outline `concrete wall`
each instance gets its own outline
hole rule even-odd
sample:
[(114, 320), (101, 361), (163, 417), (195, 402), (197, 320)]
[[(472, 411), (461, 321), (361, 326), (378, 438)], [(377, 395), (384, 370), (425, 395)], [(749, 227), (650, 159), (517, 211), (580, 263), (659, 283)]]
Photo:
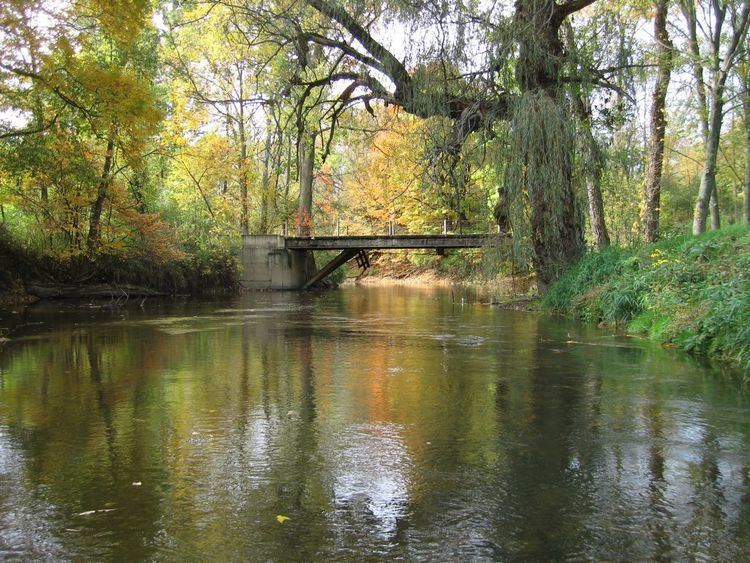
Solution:
[(312, 252), (286, 249), (284, 237), (276, 235), (245, 235), (243, 239), (242, 262), (243, 271), (242, 278), (242, 283), (245, 288), (259, 290), (290, 290), (299, 289), (317, 272)]

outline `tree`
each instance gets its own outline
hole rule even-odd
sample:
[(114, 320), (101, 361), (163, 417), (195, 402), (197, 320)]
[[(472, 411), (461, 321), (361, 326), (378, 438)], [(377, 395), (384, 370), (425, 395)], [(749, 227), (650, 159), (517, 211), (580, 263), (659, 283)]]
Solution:
[[(82, 233), (86, 226), (85, 244), (90, 255), (98, 253), (102, 233), (102, 217), (114, 179), (128, 168), (140, 168), (143, 162), (142, 154), (162, 116), (151, 91), (154, 65), (153, 35), (147, 32), (148, 9), (145, 1), (130, 3), (117, 1), (104, 5), (92, 0), (87, 2), (46, 6), (38, 2), (1, 2), (0, 9), (7, 32), (2, 35), (4, 53), (0, 64), (3, 108), (16, 113), (24, 123), (20, 128), (6, 127), (2, 137), (8, 140), (6, 165), (16, 170), (15, 193), (22, 198), (22, 203), (40, 211), (35, 215), (64, 233), (71, 249), (81, 251)], [(27, 183), (39, 189), (40, 203), (25, 196)], [(88, 218), (71, 211), (72, 203), (89, 209)], [(51, 165), (66, 170), (73, 177), (65, 178), (50, 171)], [(121, 197), (121, 212), (128, 205)]]
[[(178, 8), (166, 15), (170, 28), (168, 34), (170, 53), (169, 61), (177, 79), (183, 82), (191, 102), (187, 109), (205, 107), (210, 109), (214, 127), (218, 122), (223, 125), (235, 148), (236, 161), (233, 181), (236, 185), (239, 202), (239, 215), (238, 222), (241, 233), (245, 235), (249, 233), (250, 208), (250, 180), (252, 163), (250, 159), (253, 144), (259, 133), (254, 121), (259, 106), (267, 100), (261, 85), (261, 76), (258, 58), (264, 54), (243, 39), (245, 31), (238, 23), (234, 8), (229, 5), (198, 5), (192, 8), (188, 3), (186, 8)], [(206, 125), (211, 126), (209, 119)]]
[(646, 175), (642, 202), (641, 225), (641, 230), (644, 240), (648, 242), (654, 242), (658, 235), (665, 134), (667, 122), (666, 113), (666, 97), (670, 79), (673, 62), (673, 46), (667, 30), (667, 24), (669, 4), (668, 0), (656, 0), (655, 4), (654, 27), (654, 36), (657, 43), (656, 55), (657, 59), (658, 73), (652, 97), (650, 124), (650, 144), (647, 158)]
[[(374, 100), (401, 107), (409, 113), (423, 118), (444, 117), (453, 121), (453, 132), (443, 148), (447, 156), (458, 149), (471, 134), (483, 129), (491, 130), (497, 121), (509, 121), (520, 127), (522, 121), (532, 118), (536, 126), (528, 129), (537, 137), (517, 138), (521, 143), (512, 169), (504, 184), (514, 198), (529, 205), (534, 261), (541, 290), (583, 252), (581, 217), (576, 200), (573, 170), (573, 125), (564, 93), (565, 78), (562, 72), (564, 53), (559, 35), (562, 24), (570, 16), (591, 4), (595, 0), (569, 0), (559, 4), (551, 0), (516, 2), (514, 15), (509, 20), (500, 7), (492, 8), (480, 18), (463, 4), (450, 4), (452, 18), (462, 21), (460, 33), (465, 37), (468, 28), (487, 17), (496, 22), (478, 31), (486, 37), (500, 29), (506, 35), (487, 58), (485, 66), (446, 81), (438, 88), (419, 71), (426, 61), (420, 61), (413, 72), (371, 33), (382, 15), (375, 7), (353, 5), (351, 9), (330, 0), (307, 0), (306, 4), (315, 10), (317, 18), (295, 13), (294, 6), (284, 4), (276, 11), (277, 21), (287, 21), (288, 25), (275, 24), (278, 43), (296, 48), (295, 58), (304, 69), (310, 51), (317, 49), (326, 53), (327, 70), (322, 76), (311, 79), (296, 77), (296, 84), (306, 86), (335, 85), (339, 95), (331, 104), (330, 114), (335, 119), (345, 107), (360, 101), (367, 107)], [(403, 8), (406, 15), (416, 20), (439, 13), (431, 4)], [(247, 12), (249, 17), (259, 17), (256, 10)], [(512, 93), (516, 87), (521, 91), (520, 97)], [(551, 154), (548, 147), (558, 147)]]
[[(741, 54), (750, 22), (750, 2), (727, 2), (711, 1), (704, 11), (707, 21), (699, 21), (694, 0), (681, 0), (681, 7), (688, 29), (688, 45), (694, 76), (705, 155), (705, 160), (693, 220), (693, 234), (705, 232), (710, 200), (712, 203), (712, 227), (719, 228), (718, 197), (716, 191), (716, 170), (723, 119), (727, 81)], [(703, 32), (707, 53), (702, 53), (698, 32), (699, 28)], [(724, 34), (727, 22), (731, 26), (730, 35)], [(704, 68), (708, 69), (708, 80), (704, 80)]]

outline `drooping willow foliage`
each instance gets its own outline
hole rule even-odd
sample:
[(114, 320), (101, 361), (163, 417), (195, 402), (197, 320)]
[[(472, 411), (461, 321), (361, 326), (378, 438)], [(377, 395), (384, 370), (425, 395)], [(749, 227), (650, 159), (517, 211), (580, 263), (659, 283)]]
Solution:
[(513, 104), (504, 186), (508, 217), (513, 229), (514, 252), (517, 260), (523, 263), (533, 262), (538, 269), (543, 263), (548, 271), (544, 274), (553, 279), (567, 266), (565, 257), (577, 252), (571, 245), (571, 239), (583, 241), (580, 190), (574, 172), (574, 149), (576, 141), (575, 121), (566, 105), (543, 90), (533, 90), (520, 95)]

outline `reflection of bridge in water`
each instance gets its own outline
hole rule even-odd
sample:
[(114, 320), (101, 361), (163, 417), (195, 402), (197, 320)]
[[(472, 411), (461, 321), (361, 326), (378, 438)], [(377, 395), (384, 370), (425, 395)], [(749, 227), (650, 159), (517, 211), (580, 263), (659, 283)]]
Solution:
[[(480, 248), (498, 240), (499, 235), (477, 234), (443, 234), (439, 235), (391, 235), (357, 236), (291, 237), (273, 235), (244, 236), (243, 252), (243, 286), (252, 289), (307, 289), (318, 283), (351, 259), (355, 258), (362, 269), (369, 267), (368, 250), (412, 249), (434, 249), (440, 255), (447, 249)], [(312, 252), (321, 250), (340, 251), (338, 255), (319, 270), (315, 266)]]

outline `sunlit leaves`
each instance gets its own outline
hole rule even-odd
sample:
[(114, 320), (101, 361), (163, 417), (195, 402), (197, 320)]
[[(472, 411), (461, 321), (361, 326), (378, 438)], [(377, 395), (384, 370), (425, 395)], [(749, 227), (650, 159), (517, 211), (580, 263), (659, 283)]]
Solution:
[(76, 0), (74, 6), (79, 13), (94, 18), (106, 35), (123, 45), (130, 45), (135, 41), (139, 34), (150, 22), (151, 4), (150, 0)]

